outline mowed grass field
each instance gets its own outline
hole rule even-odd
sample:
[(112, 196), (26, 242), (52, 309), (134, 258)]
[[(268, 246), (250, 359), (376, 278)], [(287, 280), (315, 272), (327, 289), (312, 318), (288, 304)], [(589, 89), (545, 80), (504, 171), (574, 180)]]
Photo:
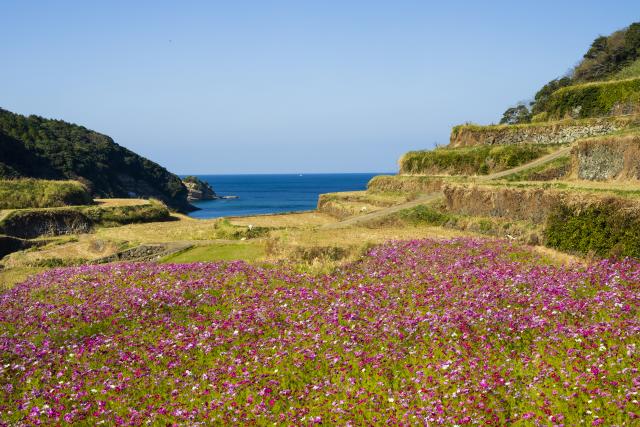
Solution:
[(161, 262), (168, 263), (179, 263), (206, 262), (224, 260), (240, 260), (253, 262), (265, 256), (265, 248), (263, 243), (224, 243), (201, 246), (197, 246), (175, 254), (170, 255), (162, 259)]

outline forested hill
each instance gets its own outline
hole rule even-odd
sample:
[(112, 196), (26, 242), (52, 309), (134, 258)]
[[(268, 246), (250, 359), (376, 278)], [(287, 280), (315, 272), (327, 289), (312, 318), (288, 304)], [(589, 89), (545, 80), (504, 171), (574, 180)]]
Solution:
[[(636, 22), (607, 36), (597, 36), (576, 66), (565, 75), (552, 80), (543, 86), (535, 95), (533, 100), (527, 104), (522, 103), (510, 108), (505, 112), (501, 121), (502, 124), (513, 124), (543, 121), (554, 114), (554, 101), (558, 102), (557, 94), (564, 94), (566, 103), (575, 105), (613, 102), (615, 104), (638, 104), (636, 95), (631, 93), (640, 80), (640, 22)], [(605, 85), (601, 83), (621, 81), (618, 85), (613, 84)]]
[(23, 116), (0, 108), (0, 177), (9, 178), (27, 177), (53, 179), (72, 179), (81, 181), (87, 185), (96, 197), (153, 197), (161, 200), (171, 207), (183, 211), (194, 210), (187, 200), (187, 190), (178, 177), (159, 165), (117, 144), (109, 137), (81, 126), (58, 120), (47, 119), (37, 116)]

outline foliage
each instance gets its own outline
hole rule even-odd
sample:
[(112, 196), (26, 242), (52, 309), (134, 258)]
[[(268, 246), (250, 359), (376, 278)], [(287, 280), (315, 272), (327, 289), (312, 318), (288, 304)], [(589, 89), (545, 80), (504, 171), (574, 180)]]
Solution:
[(640, 23), (634, 23), (622, 30), (616, 32), (607, 37), (600, 36), (594, 40), (589, 50), (584, 56), (583, 60), (576, 67), (573, 74), (573, 81), (578, 82), (603, 80), (615, 74), (636, 60), (640, 57)]
[(93, 194), (103, 197), (130, 197), (132, 193), (138, 196), (160, 198), (170, 206), (178, 209), (187, 210), (191, 207), (186, 201), (187, 191), (179, 178), (157, 164), (115, 143), (110, 137), (71, 123), (34, 116), (22, 116), (0, 108), (0, 176), (9, 177), (29, 177), (49, 179), (66, 179), (79, 180), (86, 184)]
[(575, 252), (584, 254), (593, 253), (599, 256), (606, 257), (614, 255), (640, 258), (640, 213), (627, 207), (619, 200), (610, 197), (597, 204), (585, 207), (575, 206), (559, 205), (552, 214), (548, 217), (545, 232), (547, 245), (561, 250)]
[(540, 114), (546, 112), (548, 105), (549, 100), (552, 94), (559, 89), (567, 86), (571, 85), (572, 81), (571, 77), (562, 77), (564, 78), (555, 79), (544, 85), (535, 95), (534, 100), (532, 104), (531, 113), (535, 116), (541, 117)]
[(621, 70), (616, 75), (611, 78), (617, 80), (627, 79), (634, 78), (640, 78), (640, 59), (637, 60)]
[(452, 216), (437, 209), (431, 206), (423, 205), (419, 205), (412, 208), (401, 210), (395, 215), (397, 219), (401, 220), (403, 222), (414, 225), (421, 224), (426, 224), (436, 226), (442, 226), (452, 220)]
[(220, 239), (226, 239), (235, 240), (256, 238), (265, 236), (271, 230), (267, 227), (253, 226), (252, 227), (238, 226), (231, 224), (228, 219), (223, 218), (216, 221), (214, 225), (214, 230), (215, 238)]
[(500, 119), (500, 124), (508, 124), (510, 125), (523, 123), (527, 123), (531, 122), (532, 116), (527, 106), (523, 104), (518, 105), (510, 108), (505, 111), (501, 120)]
[[(544, 118), (540, 114), (551, 109), (552, 95), (562, 88), (582, 83), (612, 79), (622, 79), (640, 77), (640, 66), (636, 64), (640, 57), (640, 23), (634, 23), (625, 29), (615, 32), (609, 36), (600, 36), (595, 39), (579, 64), (566, 76), (552, 80), (541, 88), (535, 95), (534, 100), (531, 104), (531, 114), (539, 119)], [(519, 115), (509, 109), (503, 118), (505, 124), (524, 123), (518, 120)], [(523, 118), (527, 117), (523, 108), (521, 113)], [(581, 104), (573, 104), (570, 108), (574, 108)], [(603, 114), (597, 113), (601, 115), (610, 113), (608, 109)], [(580, 117), (587, 117), (590, 115), (584, 114)]]
[(416, 151), (405, 153), (400, 162), (400, 172), (410, 174), (478, 174), (483, 175), (512, 168), (528, 162), (549, 153), (550, 147), (546, 145), (524, 144), (510, 144), (508, 145), (480, 145), (471, 147), (453, 148), (439, 148), (429, 151)]
[(640, 103), (640, 78), (624, 80), (589, 83), (562, 88), (552, 94), (546, 107), (550, 117), (560, 119), (568, 116), (582, 118), (604, 116), (614, 113), (636, 112)]
[(421, 240), (388, 243), (370, 250), (361, 261), (322, 275), (301, 274), (288, 265), (257, 267), (241, 262), (187, 264), (122, 264), (56, 269), (33, 278), (0, 295), (0, 420), (7, 425), (68, 424), (91, 425), (414, 425), (562, 425), (638, 424), (637, 405), (633, 400), (640, 389), (636, 371), (639, 364), (637, 303), (639, 298), (640, 265), (634, 261), (604, 261), (588, 267), (550, 265), (526, 248), (501, 241), (459, 239), (447, 241)]
[(0, 179), (0, 209), (38, 208), (63, 206), (70, 205), (84, 205), (92, 203), (92, 199), (86, 187), (78, 181), (61, 181), (29, 179)]
[(536, 114), (531, 117), (531, 123), (537, 123), (544, 122), (548, 120), (548, 113), (546, 112), (542, 112), (537, 114)]

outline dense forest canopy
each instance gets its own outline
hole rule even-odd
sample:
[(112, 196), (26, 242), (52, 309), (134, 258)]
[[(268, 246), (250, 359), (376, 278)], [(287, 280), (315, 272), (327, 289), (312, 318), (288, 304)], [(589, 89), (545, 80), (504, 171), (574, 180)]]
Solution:
[(8, 178), (27, 177), (55, 179), (74, 179), (85, 183), (97, 197), (156, 197), (176, 209), (188, 211), (191, 207), (186, 200), (187, 191), (179, 178), (159, 165), (117, 144), (108, 136), (95, 132), (84, 127), (59, 120), (46, 119), (38, 116), (23, 116), (0, 108), (0, 177)]

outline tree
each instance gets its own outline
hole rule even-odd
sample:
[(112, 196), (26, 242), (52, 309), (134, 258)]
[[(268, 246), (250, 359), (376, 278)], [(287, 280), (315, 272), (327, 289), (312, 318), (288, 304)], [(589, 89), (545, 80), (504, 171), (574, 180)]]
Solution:
[(503, 115), (502, 119), (500, 120), (500, 124), (510, 124), (529, 123), (531, 120), (531, 113), (525, 104), (518, 104), (517, 106), (507, 109)]
[(541, 88), (535, 95), (531, 110), (532, 115), (537, 114), (546, 110), (548, 102), (552, 93), (563, 87), (568, 86), (572, 84), (572, 78), (567, 76), (561, 78), (552, 80)]
[(595, 59), (601, 53), (606, 51), (608, 42), (608, 38), (605, 36), (600, 36), (594, 40), (590, 48), (584, 56), (585, 59)]

